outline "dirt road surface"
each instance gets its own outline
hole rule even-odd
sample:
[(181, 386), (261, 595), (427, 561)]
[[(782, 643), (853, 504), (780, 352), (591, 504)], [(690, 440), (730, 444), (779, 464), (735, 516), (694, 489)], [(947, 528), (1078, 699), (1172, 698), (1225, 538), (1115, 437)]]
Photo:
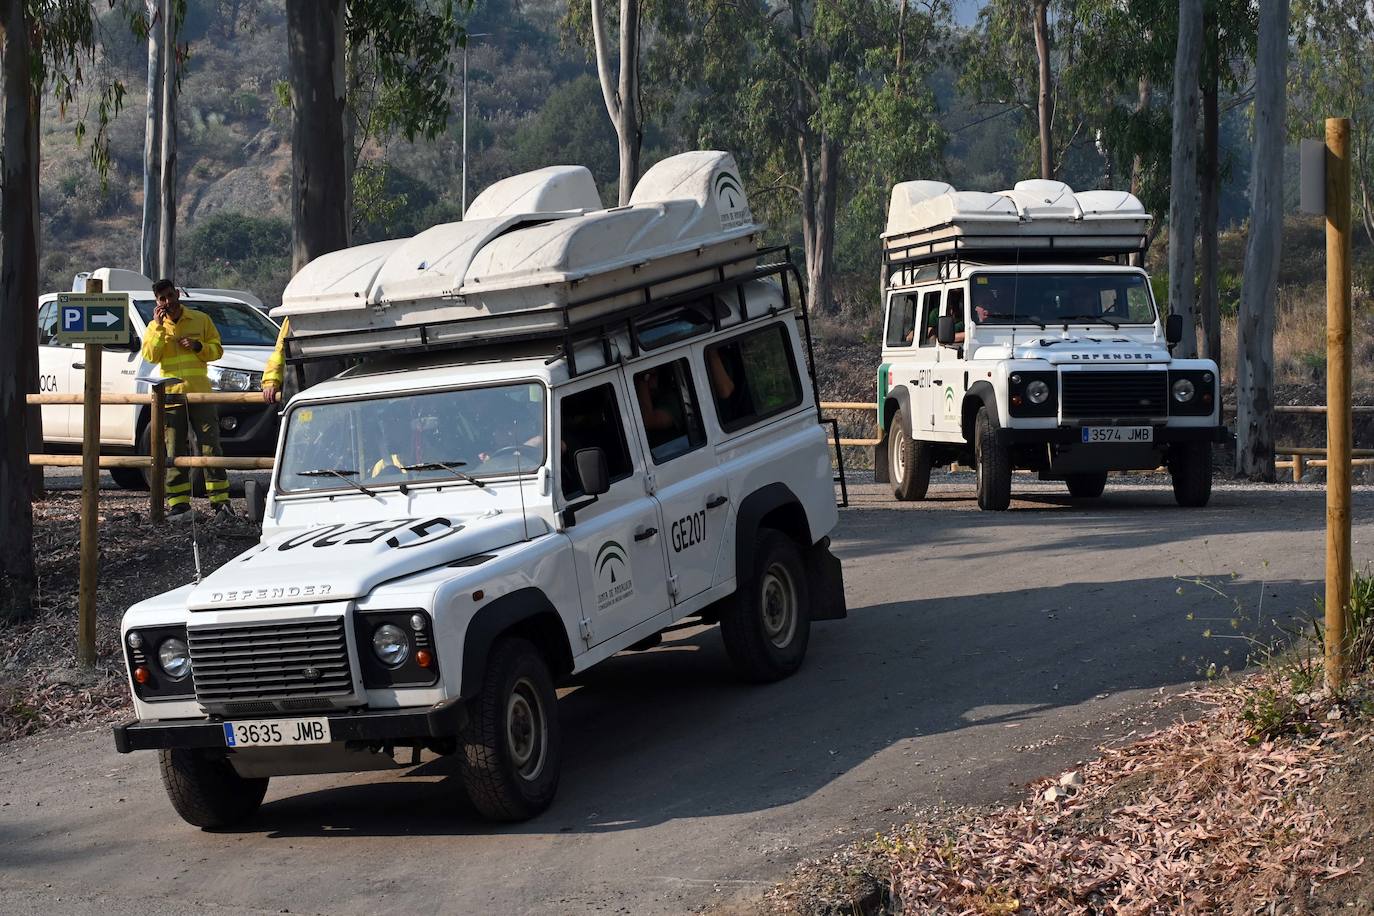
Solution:
[[(733, 680), (714, 630), (685, 631), (653, 651), (614, 658), (562, 693), (566, 761), (559, 797), (551, 811), (526, 825), (493, 827), (474, 816), (447, 760), (389, 773), (275, 779), (259, 816), (238, 830), (207, 834), (176, 819), (161, 790), (153, 754), (116, 755), (108, 730), (21, 740), (0, 749), (0, 913), (436, 913), (681, 913), (724, 903), (744, 904), (804, 857), (821, 855), (931, 806), (982, 804), (1015, 797), (1027, 780), (1071, 768), (1095, 747), (1187, 710), (1173, 695), (1211, 665), (1240, 667), (1251, 635), (1273, 633), (1274, 622), (1313, 612), (1323, 573), (1324, 493), (1316, 487), (1219, 487), (1208, 509), (1180, 510), (1165, 485), (1112, 486), (1102, 500), (1071, 503), (1058, 485), (1017, 481), (1018, 498), (1008, 513), (979, 513), (967, 477), (936, 487), (929, 502), (898, 506), (873, 484), (854, 486), (834, 544), (845, 565), (850, 618), (815, 625), (803, 671), (784, 683), (754, 688)], [(1361, 488), (1355, 501), (1355, 562), (1361, 568), (1374, 556), (1374, 492)]]

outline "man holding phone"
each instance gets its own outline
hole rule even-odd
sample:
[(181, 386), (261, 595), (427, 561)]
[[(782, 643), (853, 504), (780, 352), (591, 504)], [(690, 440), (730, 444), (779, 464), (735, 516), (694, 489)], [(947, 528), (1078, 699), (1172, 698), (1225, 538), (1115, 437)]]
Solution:
[[(212, 390), (206, 365), (223, 355), (221, 338), (212, 320), (205, 313), (182, 306), (176, 285), (170, 279), (160, 279), (152, 286), (157, 305), (142, 346), (142, 355), (146, 360), (159, 364), (162, 377), (180, 379), (164, 388), (169, 395), (166, 416), (166, 450), (169, 457), (190, 455), (189, 430), (194, 427), (200, 454), (204, 456), (221, 456), (218, 411), (213, 404), (189, 404), (173, 395)], [(192, 487), (191, 475), (184, 469), (172, 467), (167, 476), (168, 516), (189, 513)], [(221, 468), (205, 468), (207, 496), (216, 514), (230, 513), (227, 473)]]

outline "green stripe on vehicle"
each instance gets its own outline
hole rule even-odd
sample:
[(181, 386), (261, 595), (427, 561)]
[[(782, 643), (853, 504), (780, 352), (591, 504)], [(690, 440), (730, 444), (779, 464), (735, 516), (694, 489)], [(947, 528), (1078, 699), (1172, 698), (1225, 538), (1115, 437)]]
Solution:
[(876, 399), (877, 413), (877, 423), (880, 434), (885, 428), (885, 420), (883, 408), (889, 388), (890, 363), (883, 363), (878, 367), (876, 387), (877, 395)]

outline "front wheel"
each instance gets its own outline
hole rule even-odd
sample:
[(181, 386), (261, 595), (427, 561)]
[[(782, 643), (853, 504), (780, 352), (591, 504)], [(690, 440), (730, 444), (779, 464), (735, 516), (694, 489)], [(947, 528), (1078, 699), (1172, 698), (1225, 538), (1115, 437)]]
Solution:
[(888, 434), (889, 446), (889, 464), (895, 498), (902, 501), (924, 500), (928, 489), (932, 461), (930, 444), (912, 440), (908, 422), (903, 412), (899, 409), (894, 413)]
[(461, 780), (474, 806), (486, 817), (498, 821), (524, 821), (547, 809), (556, 794), (561, 762), (561, 733), (557, 716), (555, 691), (548, 666), (533, 644), (521, 637), (498, 640), (490, 655), (481, 689), (469, 706), (469, 719), (460, 736), (459, 757)]
[(1209, 502), (1212, 485), (1213, 459), (1211, 444), (1207, 442), (1178, 443), (1171, 447), (1168, 461), (1176, 502), (1182, 507), (1203, 507)]
[(766, 528), (760, 530), (755, 541), (753, 564), (755, 574), (751, 582), (742, 584), (726, 605), (720, 620), (722, 639), (733, 665), (742, 677), (759, 683), (775, 681), (793, 674), (802, 663), (808, 645), (811, 609), (806, 576), (798, 546), (781, 532)]
[(975, 458), (977, 482), (977, 501), (980, 509), (994, 511), (1006, 510), (1009, 506), (1011, 494), (1011, 464), (1009, 450), (997, 440), (996, 425), (987, 407), (979, 408), (975, 424)]
[(1107, 472), (1097, 472), (1095, 473), (1083, 473), (1066, 475), (1065, 480), (1070, 496), (1074, 498), (1093, 498), (1100, 497), (1104, 491), (1107, 478)]
[(178, 815), (188, 823), (204, 829), (227, 827), (244, 821), (257, 811), (263, 799), (269, 782), (268, 778), (246, 778), (239, 775), (224, 755), (198, 748), (167, 749), (159, 752), (161, 776), (167, 794)]

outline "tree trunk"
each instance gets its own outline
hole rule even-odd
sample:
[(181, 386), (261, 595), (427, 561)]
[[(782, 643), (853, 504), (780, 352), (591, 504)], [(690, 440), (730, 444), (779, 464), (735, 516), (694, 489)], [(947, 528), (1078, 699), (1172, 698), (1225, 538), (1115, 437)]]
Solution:
[(1219, 199), (1220, 193), (1219, 152), (1219, 70), (1216, 43), (1213, 39), (1216, 29), (1215, 14), (1209, 14), (1205, 28), (1207, 55), (1202, 86), (1203, 136), (1200, 178), (1201, 182), (1200, 271), (1199, 309), (1203, 331), (1204, 355), (1221, 366), (1221, 318), (1219, 308)]
[(1237, 397), (1237, 473), (1252, 479), (1274, 480), (1273, 427), (1273, 342), (1283, 210), (1283, 158), (1285, 131), (1287, 52), (1289, 0), (1268, 0), (1260, 6), (1259, 19), (1251, 200), (1252, 211), (1244, 264), (1244, 278), (1238, 328)]
[(612, 73), (610, 45), (602, 0), (591, 0), (592, 27), (598, 76), (606, 109), (617, 134), (619, 163), (618, 204), (623, 206), (628, 204), (638, 179), (642, 136), (638, 98), (638, 53), (640, 8), (638, 0), (621, 0), (619, 64), (618, 79)]
[[(345, 77), (344, 0), (315, 0), (309, 3), (287, 3), (289, 74), (292, 104), (292, 239), (293, 273), (321, 255), (349, 247), (350, 226), (347, 159), (351, 153), (345, 141), (346, 95)], [(342, 361), (332, 360), (308, 363), (304, 375), (307, 386), (333, 376), (343, 367)]]
[(161, 147), (160, 121), (163, 32), (161, 15), (163, 0), (146, 0), (148, 26), (147, 53), (147, 81), (144, 158), (142, 226), (140, 252), (140, 271), (145, 277), (156, 278), (163, 275), (157, 260), (158, 249), (161, 171), (160, 165)]
[(838, 199), (841, 146), (839, 142), (823, 134), (818, 135), (802, 132), (796, 138), (802, 166), (801, 197), (803, 243), (807, 281), (807, 309), (812, 314), (829, 314), (834, 312), (834, 229)]
[(177, 25), (174, 0), (165, 0), (162, 11), (163, 59), (161, 88), (162, 93), (160, 139), (161, 147), (161, 183), (159, 231), (158, 269), (162, 277), (174, 279), (176, 272), (175, 251), (177, 188), (177, 142), (176, 123), (178, 56), (177, 51)]
[(1038, 107), (1041, 175), (1042, 179), (1053, 179), (1055, 175), (1053, 156), (1052, 125), (1054, 109), (1052, 89), (1048, 16), (1049, 0), (1036, 0), (1033, 15), (1034, 35), (1038, 64), (1039, 91), (1038, 96)]
[(1184, 334), (1174, 353), (1185, 358), (1195, 357), (1197, 350), (1194, 294), (1195, 286), (1195, 244), (1197, 232), (1197, 129), (1199, 70), (1201, 54), (1202, 0), (1179, 0), (1179, 31), (1174, 72), (1174, 93), (1172, 131), (1169, 243), (1169, 304), (1171, 313), (1183, 315)]
[[(1138, 117), (1143, 117), (1150, 106), (1152, 97), (1152, 80), (1147, 76), (1141, 76), (1138, 83), (1138, 100), (1134, 111)], [(1144, 175), (1144, 160), (1142, 155), (1138, 154), (1133, 157), (1130, 181), (1130, 192), (1138, 197), (1143, 193)], [(1144, 268), (1145, 264), (1145, 257), (1158, 229), (1158, 224), (1153, 222), (1148, 232), (1144, 247), (1140, 251), (1131, 253), (1129, 261), (1132, 266)]]
[(28, 462), (30, 413), (25, 404), (25, 394), (36, 389), (36, 312), (39, 251), (38, 194), (38, 101), (31, 80), (32, 44), (24, 3), (12, 2), (2, 4), (4, 33), (3, 82), (4, 103), (3, 190), (0, 199), (0, 326), (24, 329), (23, 333), (0, 333), (0, 623), (24, 620), (33, 614), (36, 573), (34, 564), (30, 466)]

